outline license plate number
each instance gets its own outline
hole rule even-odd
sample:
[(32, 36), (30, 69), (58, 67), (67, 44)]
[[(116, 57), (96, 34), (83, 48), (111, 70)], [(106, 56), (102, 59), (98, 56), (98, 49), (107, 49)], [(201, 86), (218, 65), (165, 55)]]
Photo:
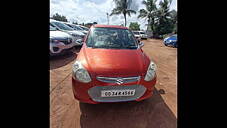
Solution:
[(105, 90), (101, 91), (101, 97), (110, 97), (125, 96), (131, 96), (135, 95), (135, 89), (128, 89), (126, 90)]

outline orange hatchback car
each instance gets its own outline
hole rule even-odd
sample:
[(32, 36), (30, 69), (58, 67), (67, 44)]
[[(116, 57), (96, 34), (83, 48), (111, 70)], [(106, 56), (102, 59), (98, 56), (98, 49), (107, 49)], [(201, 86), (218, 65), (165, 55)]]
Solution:
[(155, 84), (156, 84), (156, 67), (155, 63), (151, 61), (141, 48), (143, 46), (143, 42), (137, 41), (132, 32), (126, 27), (111, 25), (95, 25), (91, 27), (82, 47), (72, 68), (72, 85), (74, 97), (78, 100), (82, 102), (94, 104), (105, 102), (116, 102), (135, 101), (139, 101), (143, 100), (152, 96)]

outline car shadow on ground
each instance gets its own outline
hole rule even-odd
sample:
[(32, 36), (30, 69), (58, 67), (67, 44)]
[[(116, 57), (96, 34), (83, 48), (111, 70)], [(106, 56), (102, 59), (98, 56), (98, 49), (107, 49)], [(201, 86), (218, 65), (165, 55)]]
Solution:
[(146, 100), (140, 102), (112, 103), (107, 103), (92, 105), (93, 104), (80, 103), (80, 108), (81, 112), (80, 121), (81, 128), (176, 128), (177, 126), (177, 121), (176, 117), (161, 97), (160, 92), (155, 89), (154, 91), (154, 95), (150, 98)]
[(54, 69), (59, 68), (66, 65), (76, 59), (78, 52), (79, 54), (80, 48), (76, 48), (71, 51), (67, 53), (66, 53), (63, 55), (54, 56), (49, 59), (50, 60), (49, 63), (50, 64), (49, 67), (50, 70)]

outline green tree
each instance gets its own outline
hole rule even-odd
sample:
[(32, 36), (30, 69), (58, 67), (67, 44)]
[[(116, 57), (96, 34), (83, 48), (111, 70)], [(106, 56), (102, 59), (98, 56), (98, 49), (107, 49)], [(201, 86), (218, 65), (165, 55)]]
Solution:
[(126, 26), (127, 24), (126, 15), (131, 16), (131, 13), (136, 14), (136, 11), (131, 9), (130, 10), (131, 3), (132, 5), (132, 0), (112, 0), (114, 1), (116, 6), (112, 11), (110, 15), (110, 16), (115, 15), (123, 14), (124, 15), (125, 25)]
[(177, 21), (177, 11), (176, 10), (172, 10), (171, 12), (170, 10), (170, 16), (173, 23), (174, 25)]
[(68, 22), (67, 18), (65, 16), (61, 15), (60, 15), (57, 13), (55, 14), (50, 18), (58, 21)]
[(76, 22), (71, 23), (77, 25), (79, 23)]
[(129, 26), (130, 29), (133, 30), (140, 30), (140, 24), (139, 26), (138, 22), (131, 22)]
[(80, 23), (82, 24), (78, 24), (84, 26), (86, 25), (84, 23)]
[(172, 10), (171, 12), (170, 10), (170, 15), (173, 26), (174, 25), (173, 29), (173, 33), (177, 33), (177, 11), (176, 10)]
[(148, 27), (150, 27), (153, 33), (154, 30), (155, 20), (157, 9), (156, 4), (157, 0), (143, 0), (142, 3), (143, 4), (145, 5), (146, 9), (140, 9), (139, 12), (138, 18), (143, 18), (147, 19), (148, 23)]
[(156, 16), (157, 16), (157, 19), (154, 26), (154, 32), (155, 36), (167, 34), (172, 32), (174, 27), (174, 26), (171, 20), (170, 13), (170, 7), (172, 0), (161, 0), (159, 4), (160, 7), (158, 8)]

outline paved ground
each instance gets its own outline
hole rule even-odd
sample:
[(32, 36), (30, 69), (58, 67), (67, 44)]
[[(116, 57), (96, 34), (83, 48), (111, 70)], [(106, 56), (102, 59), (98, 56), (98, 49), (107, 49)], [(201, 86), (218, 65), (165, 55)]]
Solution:
[(161, 40), (156, 40), (150, 39), (147, 41), (143, 41), (145, 45), (143, 49), (150, 58), (157, 64), (158, 68), (158, 73), (157, 71), (158, 79), (154, 95), (150, 98), (144, 101), (140, 102), (118, 103), (109, 103), (93, 105), (89, 104), (80, 103), (76, 100), (74, 100), (72, 91), (71, 86), (71, 64), (75, 61), (76, 55), (79, 51), (79, 48), (73, 51), (75, 52), (61, 57), (52, 58), (50, 61), (50, 118), (50, 124), (51, 128), (127, 128), (176, 128), (177, 116), (177, 95), (176, 78), (177, 48), (166, 47), (163, 45)]

